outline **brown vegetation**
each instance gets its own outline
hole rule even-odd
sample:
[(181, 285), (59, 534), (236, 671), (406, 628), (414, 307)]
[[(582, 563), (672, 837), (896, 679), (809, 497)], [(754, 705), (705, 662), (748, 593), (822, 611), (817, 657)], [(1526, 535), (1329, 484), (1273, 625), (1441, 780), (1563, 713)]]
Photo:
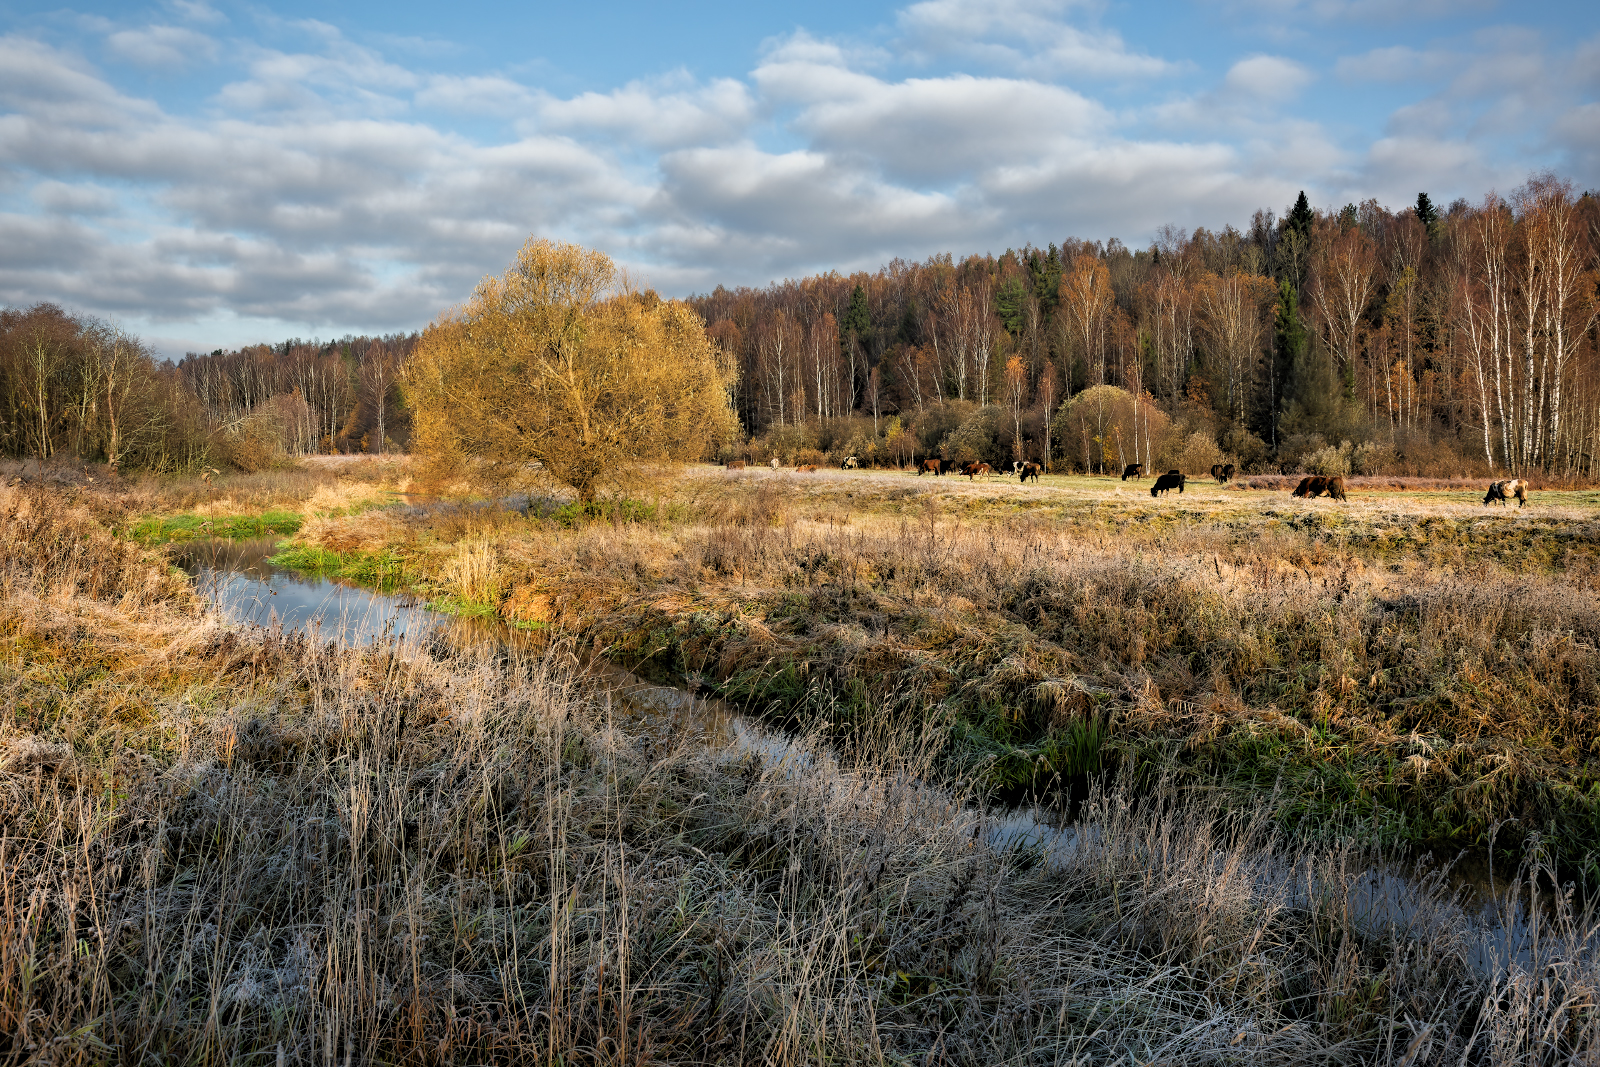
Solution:
[[(1446, 901), (1438, 879), (1408, 889), (1372, 876), (1362, 853), (1289, 849), (1262, 815), (1156, 789), (1135, 805), (1127, 794), (1095, 794), (1067, 839), (1023, 834), (939, 783), (920, 733), (880, 734), (841, 764), (812, 739), (747, 752), (685, 747), (682, 725), (638, 723), (609, 711), (551, 664), (399, 647), (341, 650), (270, 631), (229, 629), (198, 613), (180, 582), (95, 524), (93, 498), (0, 487), (0, 689), (11, 712), (0, 731), (0, 893), (9, 904), (0, 940), (0, 1047), (14, 1060), (82, 1065), (117, 1058), (167, 1061), (697, 1063), (1223, 1061), (1243, 1055), (1283, 1063), (1590, 1062), (1600, 1044), (1591, 1005), (1600, 991), (1581, 918), (1560, 897), (1537, 927), (1500, 946)], [(756, 566), (772, 569), (809, 543), (838, 553), (862, 588), (874, 541), (764, 525), (726, 527), (753, 536)], [(925, 604), (978, 557), (970, 536), (908, 541)], [(630, 538), (587, 527), (560, 548), (614, 569)], [(719, 506), (756, 515), (753, 497), (740, 494)]]
[(442, 484), (465, 477), (479, 483), (520, 490), (535, 481), (533, 465), (590, 502), (601, 484), (629, 476), (640, 461), (701, 459), (714, 444), (734, 435), (735, 422), (726, 398), (729, 381), (695, 313), (682, 303), (619, 289), (615, 270), (607, 256), (570, 245), (530, 240), (504, 275), (484, 278), (471, 300), (442, 318), (427, 330), (404, 371), (415, 427), (415, 446), (433, 480)]

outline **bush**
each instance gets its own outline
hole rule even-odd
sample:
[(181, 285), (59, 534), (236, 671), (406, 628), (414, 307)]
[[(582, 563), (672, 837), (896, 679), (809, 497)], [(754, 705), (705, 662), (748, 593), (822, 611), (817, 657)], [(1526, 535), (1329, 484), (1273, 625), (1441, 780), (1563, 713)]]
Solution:
[(998, 461), (1000, 457), (996, 441), (1000, 420), (1001, 409), (993, 405), (980, 408), (971, 414), (960, 426), (945, 437), (940, 446), (940, 453), (944, 458), (965, 463), (980, 461)]
[(1398, 467), (1398, 455), (1392, 445), (1378, 442), (1364, 442), (1354, 448), (1351, 460), (1352, 473), (1363, 475), (1374, 475), (1394, 472)]
[(1155, 471), (1159, 472), (1169, 469), (1177, 469), (1189, 474), (1208, 472), (1213, 465), (1226, 462), (1226, 457), (1210, 434), (1202, 431), (1193, 431), (1186, 438), (1170, 440), (1168, 444), (1157, 456)]
[(1241, 473), (1255, 473), (1265, 470), (1271, 458), (1271, 448), (1259, 437), (1252, 433), (1240, 423), (1234, 423), (1223, 436), (1221, 446)]
[(1336, 447), (1329, 445), (1305, 457), (1302, 461), (1304, 473), (1329, 476), (1343, 476), (1351, 473), (1353, 450), (1350, 441), (1345, 441)]

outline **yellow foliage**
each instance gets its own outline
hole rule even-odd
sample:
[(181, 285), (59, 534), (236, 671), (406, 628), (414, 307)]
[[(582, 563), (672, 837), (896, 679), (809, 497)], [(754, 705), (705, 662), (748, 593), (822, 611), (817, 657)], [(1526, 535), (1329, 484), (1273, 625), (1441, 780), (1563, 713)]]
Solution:
[(687, 305), (619, 287), (615, 267), (603, 253), (547, 240), (530, 240), (506, 274), (484, 279), (466, 305), (445, 314), (428, 329), (405, 370), (405, 384), (414, 415), (414, 448), (435, 480), (446, 478), (476, 460), (477, 474), (498, 485), (526, 485), (536, 465), (589, 501), (602, 481), (623, 479), (639, 462), (695, 460), (737, 428), (727, 400), (726, 375), (697, 315)]

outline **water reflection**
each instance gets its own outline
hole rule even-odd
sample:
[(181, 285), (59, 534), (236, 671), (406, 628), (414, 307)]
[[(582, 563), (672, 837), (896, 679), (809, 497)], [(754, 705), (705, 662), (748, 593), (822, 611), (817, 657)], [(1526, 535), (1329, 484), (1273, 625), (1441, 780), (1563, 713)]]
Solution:
[(197, 588), (223, 617), (232, 622), (303, 631), (316, 638), (343, 644), (366, 644), (382, 638), (427, 638), (440, 633), (456, 621), (429, 611), (412, 597), (389, 595), (275, 566), (269, 562), (277, 541), (273, 537), (233, 541), (194, 542), (179, 559), (180, 566), (194, 579)]

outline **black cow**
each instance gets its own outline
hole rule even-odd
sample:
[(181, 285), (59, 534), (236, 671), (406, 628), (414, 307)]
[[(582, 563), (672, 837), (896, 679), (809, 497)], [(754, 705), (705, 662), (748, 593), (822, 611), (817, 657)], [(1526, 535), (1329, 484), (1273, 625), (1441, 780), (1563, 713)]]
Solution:
[(1235, 472), (1235, 468), (1233, 464), (1217, 464), (1212, 466), (1211, 471), (1211, 475), (1213, 479), (1220, 483), (1226, 483), (1231, 480)]
[(954, 473), (958, 473), (963, 469), (963, 465), (960, 461), (948, 459), (941, 459), (939, 474)]
[(1159, 493), (1163, 493), (1175, 487), (1181, 494), (1184, 490), (1185, 478), (1181, 472), (1173, 471), (1159, 476), (1150, 491), (1152, 497), (1156, 497)]
[(1026, 462), (1021, 465), (1020, 478), (1021, 483), (1026, 483), (1031, 477), (1036, 483), (1043, 467), (1038, 463), (1032, 462)]
[(1138, 479), (1142, 476), (1143, 465), (1136, 463), (1127, 465), (1124, 470), (1121, 479), (1123, 482), (1131, 478)]

